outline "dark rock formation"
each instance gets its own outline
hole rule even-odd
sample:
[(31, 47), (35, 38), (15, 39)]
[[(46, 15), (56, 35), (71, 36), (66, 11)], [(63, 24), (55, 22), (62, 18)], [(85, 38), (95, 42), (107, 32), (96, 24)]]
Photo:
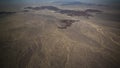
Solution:
[(94, 13), (101, 13), (102, 11), (94, 9), (88, 9), (84, 11), (87, 13), (91, 12)]
[(24, 10), (21, 12), (29, 12), (29, 10)]
[(79, 11), (71, 10), (62, 10), (60, 11), (59, 12), (59, 13), (66, 14), (69, 16), (88, 16), (86, 17), (93, 16), (83, 11)]
[(75, 10), (66, 10), (60, 9), (56, 7), (52, 6), (43, 6), (39, 7), (26, 7), (25, 9), (39, 10), (43, 10), (46, 9), (54, 11), (57, 13), (65, 14), (69, 16), (84, 16), (88, 18), (89, 17), (93, 15), (89, 14), (89, 12), (93, 12), (97, 13), (95, 12), (99, 13), (103, 11), (92, 9), (88, 9), (84, 11), (80, 11), (79, 9), (79, 11)]
[(66, 29), (66, 28), (71, 26), (72, 24), (73, 23), (77, 21), (75, 20), (63, 19), (65, 20), (60, 20), (60, 24), (61, 24), (58, 28), (62, 29)]
[(52, 6), (43, 6), (39, 8), (44, 9), (46, 9), (56, 11), (61, 10), (59, 8)]
[(33, 9), (33, 7), (26, 7), (23, 9)]
[(42, 10), (46, 9), (56, 11), (61, 10), (59, 8), (52, 6), (42, 6), (40, 7), (28, 7), (24, 8), (27, 9), (38, 10)]
[(15, 13), (17, 12), (12, 12), (2, 11), (1, 10), (0, 15), (10, 15)]

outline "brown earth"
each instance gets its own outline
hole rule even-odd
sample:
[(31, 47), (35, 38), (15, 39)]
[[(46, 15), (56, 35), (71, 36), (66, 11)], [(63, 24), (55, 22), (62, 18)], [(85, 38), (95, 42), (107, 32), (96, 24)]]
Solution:
[[(94, 22), (88, 19), (84, 18), (85, 19), (70, 17), (63, 15), (68, 19), (63, 19), (62, 15), (52, 12), (48, 11), (49, 13), (42, 14), (40, 14), (42, 11), (38, 12), (32, 11), (28, 11), (30, 12), (21, 12), (8, 16), (1, 20), (0, 27), (0, 50), (1, 56), (0, 56), (2, 63), (2, 64), (1, 68), (120, 68), (120, 33), (119, 35), (120, 29), (115, 27), (102, 25), (98, 22)], [(61, 26), (65, 27), (65, 29), (60, 29), (61, 23), (65, 23)], [(111, 25), (111, 23), (107, 22), (105, 23)], [(53, 13), (53, 16), (49, 14)], [(114, 25), (119, 26), (115, 24), (114, 22)], [(47, 11), (43, 10), (45, 12)]]

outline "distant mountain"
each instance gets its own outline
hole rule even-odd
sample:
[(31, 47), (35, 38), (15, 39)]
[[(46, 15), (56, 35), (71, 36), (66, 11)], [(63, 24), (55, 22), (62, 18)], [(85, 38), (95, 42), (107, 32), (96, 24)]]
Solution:
[(53, 2), (59, 4), (63, 6), (70, 5), (80, 5), (93, 6), (105, 6), (105, 5), (93, 3), (88, 3), (77, 1), (57, 1)]
[(61, 4), (64, 5), (77, 5), (86, 4), (81, 2), (75, 1), (71, 2), (65, 2)]

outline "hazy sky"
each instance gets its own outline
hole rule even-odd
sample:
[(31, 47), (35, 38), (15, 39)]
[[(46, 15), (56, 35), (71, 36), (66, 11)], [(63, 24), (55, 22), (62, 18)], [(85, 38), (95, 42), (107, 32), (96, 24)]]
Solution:
[(0, 0), (0, 3), (35, 3), (42, 2), (46, 2), (59, 1), (78, 1), (92, 3), (120, 3), (120, 0)]

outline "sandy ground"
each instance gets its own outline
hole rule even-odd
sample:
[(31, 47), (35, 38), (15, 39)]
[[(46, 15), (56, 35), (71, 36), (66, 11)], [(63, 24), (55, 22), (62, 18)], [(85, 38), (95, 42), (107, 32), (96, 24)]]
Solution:
[[(119, 22), (106, 20), (102, 20), (101, 17), (94, 17), (89, 19), (84, 17), (71, 17), (63, 14), (55, 13), (51, 11), (47, 10), (42, 10), (40, 11), (20, 12), (8, 16), (1, 19), (0, 26), (0, 50), (1, 56), (0, 56), (2, 63), (2, 64), (1, 68), (120, 68), (120, 33)], [(79, 20), (75, 22), (71, 25), (71, 26), (65, 29), (62, 29), (58, 28), (61, 24), (59, 20), (63, 20), (65, 19), (70, 19)]]

